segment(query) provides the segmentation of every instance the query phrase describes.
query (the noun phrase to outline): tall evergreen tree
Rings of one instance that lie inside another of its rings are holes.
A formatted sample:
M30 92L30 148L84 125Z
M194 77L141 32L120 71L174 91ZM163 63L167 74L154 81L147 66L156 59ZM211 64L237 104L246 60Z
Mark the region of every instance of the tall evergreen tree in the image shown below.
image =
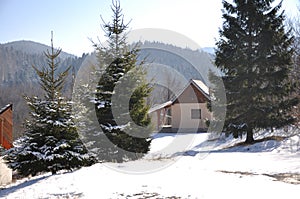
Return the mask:
M293 60L294 66L291 77L290 77L297 85L295 94L300 100L300 84L299 80L300 70L300 21L299 17L294 17L296 18L289 19L288 22L288 27L291 28L294 38L293 47L295 52L294 53ZM300 124L300 104L298 104L293 110L293 115L296 117L297 121L297 125L299 128ZM300 7L298 10L298 16L300 13Z
M246 143L252 143L254 130L278 128L293 123L294 119L290 114L291 108L298 103L298 99L290 97L295 87L288 79L289 73L292 66L292 60L293 50L291 46L293 39L289 31L285 30L284 22L285 18L284 13L280 11L281 7L281 3L272 7L273 0L234 0L232 4L223 0L223 15L224 21L222 29L220 31L220 39L217 43L216 59L215 62L217 66L224 74L223 79L226 91L227 103L227 113L225 125L225 130L229 133L233 133L236 138L245 132L247 134Z
M20 175L26 176L31 175L35 175L41 172L52 172L53 174L60 170L69 170L91 164L93 160L88 154L86 149L80 140L73 120L72 109L72 102L65 99L61 94L62 89L70 67L61 73L57 73L57 68L59 63L57 59L62 49L55 50L53 46L53 41L51 38L51 50L44 53L47 59L48 65L40 70L37 66L33 66L40 80L40 84L45 93L44 98L24 96L30 109L31 120L27 120L25 123L26 130L23 136L15 142L15 147L7 151L5 158L12 169L18 171Z
M112 5L113 17L112 22L105 23L103 19L103 26L108 42L108 46L99 45L94 43L98 54L99 64L103 71L98 83L96 98L96 112L99 123L104 134L101 134L100 137L105 135L109 139L99 139L102 146L101 159L107 161L121 161L139 158L149 151L150 142L151 124L150 118L147 114L150 107L146 104L146 99L149 95L151 91L149 84L145 81L145 73L141 66L144 62L138 62L137 58L139 50L137 46L131 46L126 42L127 37L126 32L129 25L124 23L122 11L119 1L115 0Z

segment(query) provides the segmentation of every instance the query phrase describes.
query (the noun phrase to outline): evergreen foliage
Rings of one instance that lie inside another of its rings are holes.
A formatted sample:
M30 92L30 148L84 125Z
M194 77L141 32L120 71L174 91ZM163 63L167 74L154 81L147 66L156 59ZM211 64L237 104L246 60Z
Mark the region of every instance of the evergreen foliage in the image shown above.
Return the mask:
M60 170L70 170L84 166L93 163L93 159L88 154L86 149L80 140L76 128L71 110L72 106L72 102L65 99L61 94L62 89L70 67L62 72L57 72L59 62L56 61L62 49L54 50L51 38L51 51L45 52L48 65L39 70L36 66L33 66L40 80L40 86L45 92L44 98L24 96L30 109L31 120L26 120L25 125L26 131L22 137L15 142L15 147L7 151L5 158L12 169L18 171L20 175L27 176L31 175L33 176L41 172L51 172L54 174Z
M227 115L225 125L225 130L229 133L233 133L236 138L244 133L247 133L246 143L250 143L254 141L253 136L254 130L263 129L269 129L278 128L293 123L295 119L290 115L291 108L299 102L296 98L291 97L295 85L289 81L288 77L292 66L292 60L293 50L291 46L293 39L289 31L285 30L284 22L285 18L284 13L280 11L281 7L281 3L272 7L273 0L234 0L232 4L224 0L223 5L224 9L223 14L224 21L222 29L220 31L220 39L217 43L216 59L215 62L218 68L224 73L223 80L226 89L227 105Z
M29 96L39 96L43 95L43 91L39 84L39 78L32 66L33 65L41 69L39 66L47 65L47 61L42 51L50 47L48 46L27 41L21 41L5 44L0 44L0 73L2 77L0 80L0 108L11 102L14 106L13 116L14 124L13 132L14 138L18 138L22 136L24 129L22 125L21 125L25 118L29 118L29 110L23 97L20 93L25 93ZM72 65L72 72L76 73L85 57L75 57L63 52L55 60L60 62L57 72L63 72L68 66ZM62 95L70 98L72 93L72 87L73 79L71 75L67 76L62 91ZM25 48L17 48L23 44L24 44ZM30 45L32 43L35 45Z
M139 50L137 45L131 46L127 44L126 31L129 25L124 23L122 11L119 1L113 1L112 9L113 13L113 18L112 22L104 23L103 28L108 39L108 43L107 47L102 45L94 44L98 54L99 65L103 72L102 73L98 83L95 104L98 121L104 134L99 135L101 148L101 155L100 159L104 161L116 161L120 162L126 160L136 159L142 156L149 151L150 141L151 143L150 135L151 131L150 118L147 113L150 107L146 104L146 99L149 95L151 91L149 84L145 81L145 72L142 68L143 61L138 62L137 58Z
M291 28L294 38L293 47L295 52L293 58L294 68L293 68L291 76L290 75L291 80L295 82L297 87L296 88L295 96L297 96L300 100L300 86L299 82L300 68L300 19L297 17L288 20L288 27ZM300 124L300 102L293 110L293 114L296 118L296 123L299 128Z

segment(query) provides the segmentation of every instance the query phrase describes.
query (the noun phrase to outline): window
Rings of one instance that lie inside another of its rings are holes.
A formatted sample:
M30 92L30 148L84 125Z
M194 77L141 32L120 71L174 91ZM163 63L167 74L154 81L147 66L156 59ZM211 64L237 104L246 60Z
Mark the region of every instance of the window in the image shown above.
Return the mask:
M201 109L191 109L191 119L201 119Z

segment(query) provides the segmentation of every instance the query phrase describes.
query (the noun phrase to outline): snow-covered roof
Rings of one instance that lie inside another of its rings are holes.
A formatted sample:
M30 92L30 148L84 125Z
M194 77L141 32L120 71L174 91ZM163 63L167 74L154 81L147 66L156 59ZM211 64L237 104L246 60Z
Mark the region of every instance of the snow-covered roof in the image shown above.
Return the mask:
M9 108L13 107L12 106L12 104L9 104L0 109L0 114L1 114Z
M195 86L207 99L210 99L209 92L209 88L200 80L191 79L189 82L182 90L173 101L174 102L178 97L182 95L182 94L191 84Z
M205 94L209 95L209 88L200 80L196 80L192 79L191 82L197 87L199 88L197 89L201 89Z
M171 105L173 102L174 101L168 101L162 104L158 105L157 105L149 109L148 113L151 113L163 108L164 108Z

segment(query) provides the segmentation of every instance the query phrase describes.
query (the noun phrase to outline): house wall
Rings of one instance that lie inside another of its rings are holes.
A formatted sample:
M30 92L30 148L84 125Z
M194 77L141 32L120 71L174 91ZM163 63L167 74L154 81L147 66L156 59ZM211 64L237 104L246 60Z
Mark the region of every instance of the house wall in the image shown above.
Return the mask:
M172 106L172 128L174 131L185 132L196 132L200 130L205 130L207 129L206 120L210 120L211 118L211 114L208 110L207 107L207 103L183 103L181 104L177 103ZM191 113L192 109L201 109L201 119L192 119L191 117Z
M12 133L13 131L12 110L13 109L9 108L7 110L0 114L0 146L1 144L4 148L8 149L12 147L13 137Z
M207 100L205 96L193 85L189 85L181 94L175 101L174 103L205 103Z
M12 170L7 167L6 164L5 165L1 157L0 158L0 186L3 185L4 185L8 184L12 182Z
M170 107L166 108L164 108L157 110L156 111L149 114L149 115L151 118L151 124L153 128L154 131L158 132L162 130L162 128L167 128L165 127L169 126L167 116L168 109L170 109ZM170 132L169 130L168 132Z

